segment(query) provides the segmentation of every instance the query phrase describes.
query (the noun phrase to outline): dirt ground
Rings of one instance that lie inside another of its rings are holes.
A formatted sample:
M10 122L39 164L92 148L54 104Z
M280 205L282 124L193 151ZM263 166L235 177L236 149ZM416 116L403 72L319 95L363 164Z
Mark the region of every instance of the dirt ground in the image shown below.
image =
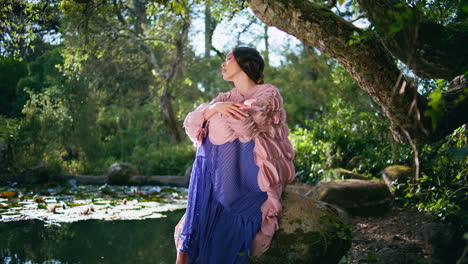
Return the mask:
M393 207L387 215L379 217L353 217L352 221L354 228L352 232L353 239L351 248L347 256L347 264L363 263L394 264L418 264L429 263L430 256L426 253L424 241L416 239L416 227L431 221L430 217L422 214L413 209Z

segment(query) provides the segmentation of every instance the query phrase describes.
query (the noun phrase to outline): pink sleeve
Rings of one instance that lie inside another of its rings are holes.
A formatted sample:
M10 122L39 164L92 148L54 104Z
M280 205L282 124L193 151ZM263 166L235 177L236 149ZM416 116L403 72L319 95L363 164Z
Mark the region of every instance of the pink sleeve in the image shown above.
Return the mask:
M269 132L273 123L278 123L278 118L281 113L282 99L279 93L276 89L268 89L254 98L244 101L245 106L246 105L251 107L245 110L249 115L248 117L238 120L230 118L226 119L226 121L231 129L236 133L242 143L252 140L262 132Z
M207 129L205 126L206 119L205 121L204 114L205 110L209 108L213 104L217 102L227 101L230 95L230 91L226 93L221 93L209 103L204 103L200 105L192 112L188 113L184 121L183 126L185 129L186 133L194 144L197 147L201 145L203 140L207 133Z

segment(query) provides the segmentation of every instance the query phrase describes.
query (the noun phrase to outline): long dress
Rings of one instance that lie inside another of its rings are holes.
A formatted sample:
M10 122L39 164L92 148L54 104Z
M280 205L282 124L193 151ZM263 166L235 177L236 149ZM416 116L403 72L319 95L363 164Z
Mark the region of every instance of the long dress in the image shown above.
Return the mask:
M268 250L275 232L279 227L277 216L282 209L280 201L282 190L296 177L293 163L294 153L291 142L288 140L289 130L285 124L286 116L278 88L270 84L256 85L253 93L246 98L235 88L226 93L221 93L209 103L204 103L188 114L184 122L185 131L197 148L197 155L193 166L189 188L188 202L186 212L175 228L174 236L176 249L188 253L189 263L204 264L233 263L237 264L248 263L250 256L258 256ZM250 107L248 111L249 117L239 120L232 119L216 112L209 120L204 120L203 112L213 103L225 101L242 103Z
M212 264L218 263L229 264L237 264L248 263L252 252L252 242L255 235L260 229L262 221L261 205L267 198L267 194L259 189L257 181L258 167L254 162L253 157L254 141L243 143L237 140L219 145L214 145L210 142L209 137L205 137L202 144L197 150L196 158L193 166L189 188L188 205L186 213L184 226L180 235L183 240L182 246L178 249L184 252L188 252L189 258L189 263Z

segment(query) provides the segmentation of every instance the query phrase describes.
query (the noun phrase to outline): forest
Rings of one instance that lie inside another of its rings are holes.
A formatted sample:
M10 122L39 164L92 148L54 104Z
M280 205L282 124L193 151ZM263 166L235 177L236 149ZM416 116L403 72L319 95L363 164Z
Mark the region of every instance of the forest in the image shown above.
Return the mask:
M230 49L239 46L257 47L265 60L265 81L278 87L284 100L290 139L295 149L296 183L311 185L354 176L362 179L379 180L386 168L397 164L410 169L408 177L399 180L394 189L394 206L408 208L454 228L467 239L468 205L468 99L467 76L468 4L461 0L326 0L296 1L274 0L219 0L2 0L0 8L0 186L20 180L24 172L39 166L45 170L48 182L58 182L71 175L101 175L114 163L126 164L137 175L182 175L193 162L196 150L182 127L185 116L199 105L232 88L233 84L222 80L221 65ZM467 240L462 240L457 250L458 263L467 263L459 259Z

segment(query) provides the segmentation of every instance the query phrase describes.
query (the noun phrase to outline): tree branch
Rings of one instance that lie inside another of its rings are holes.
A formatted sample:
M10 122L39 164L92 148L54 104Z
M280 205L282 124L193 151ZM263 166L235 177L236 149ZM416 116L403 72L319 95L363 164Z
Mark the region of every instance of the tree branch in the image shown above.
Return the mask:
M468 56L466 56L466 44L468 37L466 31L459 28L451 27L447 27L424 19L420 11L415 8L408 6L405 1L395 0L357 0L363 10L365 15L369 20L374 25L392 54L405 63L418 76L424 78L442 78L447 80L451 80L457 76L463 74L467 70L468 60ZM398 18L404 18L404 22L399 21Z
M405 141L407 137L404 133L408 132L412 139L420 143L438 140L441 135L447 135L453 131L447 130L443 126L431 127L431 120L423 114L428 107L428 101L418 93L416 87L407 81L398 69L393 58L375 32L361 30L335 14L328 9L309 1L265 0L249 0L250 6L255 15L267 25L274 26L295 36L303 42L314 47L335 59L355 78L362 89L366 90L377 104L381 107L384 114L389 118L393 136L398 142ZM459 126L467 122L467 117L461 117L458 124L451 124ZM465 107L468 103L466 96L458 105ZM354 44L350 46L350 40L355 40Z

